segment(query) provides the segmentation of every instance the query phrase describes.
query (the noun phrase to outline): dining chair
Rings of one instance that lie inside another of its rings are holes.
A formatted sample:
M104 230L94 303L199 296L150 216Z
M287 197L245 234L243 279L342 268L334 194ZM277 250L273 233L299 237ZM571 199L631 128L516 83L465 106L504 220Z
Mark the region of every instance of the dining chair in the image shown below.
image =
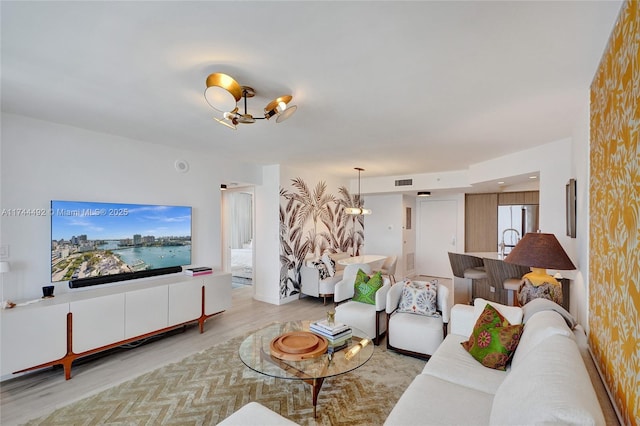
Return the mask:
M397 262L397 256L388 256L385 260L380 270L381 273L389 278L392 284L395 284L396 280L395 278L395 274Z

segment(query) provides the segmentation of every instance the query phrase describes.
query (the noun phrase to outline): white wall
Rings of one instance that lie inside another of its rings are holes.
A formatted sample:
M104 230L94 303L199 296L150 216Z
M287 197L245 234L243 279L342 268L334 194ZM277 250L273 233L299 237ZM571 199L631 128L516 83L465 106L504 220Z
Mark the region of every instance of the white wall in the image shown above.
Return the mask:
M48 209L52 199L153 204L188 205L193 207L193 246L192 261L194 265L206 265L221 269L221 225L219 184L230 179L247 182L256 182L260 168L215 157L61 125L10 114L2 114L0 209ZM50 217L10 216L4 215L0 224L0 245L9 245L11 272L3 275L4 298L18 299L39 297L42 293L41 287L50 283ZM173 164L178 158L187 161L190 167L187 173L177 172ZM66 283L57 283L55 293L67 292Z
M398 261L395 277L404 276L403 245L404 212L402 194L398 194L374 195L364 197L366 208L371 209L373 214L364 216L364 224L365 236L363 254L374 254L390 256L398 256Z
M279 212L280 166L276 165L263 166L262 185L256 186L255 191L255 246L254 251L255 255L254 288L254 298L268 303L277 304L283 303L280 298L279 293L280 262L279 223Z
M576 256L572 258L578 269L571 287L571 311L577 318L579 323L583 325L588 334L589 330L588 317L589 302L588 298L589 268L589 245L590 241L589 228L590 218L589 214L590 148L590 95L589 90L585 90L584 97L584 107L573 131L571 156L573 160L571 168L571 177L576 178L576 238L570 240L568 245Z

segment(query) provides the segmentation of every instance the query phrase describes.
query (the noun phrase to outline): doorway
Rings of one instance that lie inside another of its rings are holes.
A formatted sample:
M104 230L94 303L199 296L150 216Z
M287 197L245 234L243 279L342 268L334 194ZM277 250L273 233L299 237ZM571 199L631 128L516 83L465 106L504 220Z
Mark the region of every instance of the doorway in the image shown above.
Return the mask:
M457 200L429 200L419 202L417 248L416 270L423 274L439 277L451 277L451 270L448 255L448 251L456 251L457 231Z
M249 187L229 189L223 193L224 226L225 254L225 260L226 270L231 272L233 288L247 287L253 285L254 265L254 212L253 189Z

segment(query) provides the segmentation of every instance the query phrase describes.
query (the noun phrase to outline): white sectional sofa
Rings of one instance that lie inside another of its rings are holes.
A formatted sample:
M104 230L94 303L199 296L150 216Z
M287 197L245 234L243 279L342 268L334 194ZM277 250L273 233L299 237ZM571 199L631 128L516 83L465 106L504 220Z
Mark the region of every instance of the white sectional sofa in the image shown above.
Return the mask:
M500 312L521 308L524 329L510 365L503 371L487 368L473 358L461 345L471 334L477 318L487 302L477 298L473 306L455 305L451 311L451 331L427 363L421 374L416 377L401 397L386 420L384 425L523 425L544 424L605 425L604 417L588 373L582 359L574 333L584 333L579 326L573 331L567 324L575 325L573 318L561 307L550 302L530 302L523 308L505 307L489 301ZM515 315L512 310L507 317Z

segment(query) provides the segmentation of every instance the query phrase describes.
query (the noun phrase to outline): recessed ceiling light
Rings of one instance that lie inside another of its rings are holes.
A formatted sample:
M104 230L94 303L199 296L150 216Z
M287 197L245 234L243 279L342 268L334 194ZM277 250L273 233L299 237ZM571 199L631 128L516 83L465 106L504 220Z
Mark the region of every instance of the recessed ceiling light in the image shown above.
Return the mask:
M498 181L497 183L500 185L505 184L505 182L503 181Z
M427 191L419 191L417 194L418 197L429 197L431 194L431 192Z
M537 179L537 176L533 175L535 176L530 176L529 179Z

